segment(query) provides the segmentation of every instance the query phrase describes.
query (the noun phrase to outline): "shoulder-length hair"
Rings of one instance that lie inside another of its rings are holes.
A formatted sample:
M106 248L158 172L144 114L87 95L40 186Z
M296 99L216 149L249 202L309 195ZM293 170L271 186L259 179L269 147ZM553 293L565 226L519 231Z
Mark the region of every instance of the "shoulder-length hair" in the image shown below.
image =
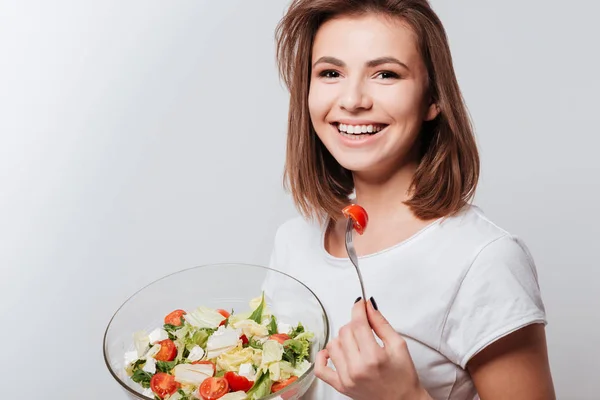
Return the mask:
M286 158L284 172L284 185L291 193L296 206L305 217L338 219L341 215L341 209L349 203L349 196L354 188L352 173L339 164L320 141L311 123L308 106L308 97L310 84L312 49L316 32L323 23L336 16L375 13L398 18L409 25L416 34L418 48L428 72L428 95L441 111L434 120L424 122L420 133L421 157L410 187L411 197L405 202L417 217L425 220L448 216L461 210L473 198L479 175L479 157L471 123L455 74L451 55L445 30L441 22L426 0L293 0L287 12L276 28L276 52L279 72L290 93Z

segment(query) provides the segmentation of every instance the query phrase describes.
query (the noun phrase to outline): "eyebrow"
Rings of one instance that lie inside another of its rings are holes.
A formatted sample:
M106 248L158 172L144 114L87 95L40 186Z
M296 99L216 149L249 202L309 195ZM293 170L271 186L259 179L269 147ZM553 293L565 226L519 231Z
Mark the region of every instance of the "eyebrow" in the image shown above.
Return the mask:
M385 64L396 64L408 70L410 70L406 64L391 56L387 56L374 59L366 62L366 66L370 68L376 67ZM328 56L320 57L313 65L313 69L317 65L321 63L328 63L337 66L341 68L347 65L341 60L337 58Z

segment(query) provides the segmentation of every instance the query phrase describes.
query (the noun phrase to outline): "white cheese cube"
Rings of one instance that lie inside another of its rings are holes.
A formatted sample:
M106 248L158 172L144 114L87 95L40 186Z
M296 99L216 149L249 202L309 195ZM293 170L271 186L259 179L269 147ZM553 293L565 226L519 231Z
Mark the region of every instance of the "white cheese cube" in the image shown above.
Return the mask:
M157 328L148 335L149 341L150 344L154 344L159 341L164 340L169 338L168 333L164 330L165 329Z
M240 365L238 375L246 377L248 380L253 381L255 380L255 375L256 373L251 363L245 363Z
M292 326L283 322L278 322L278 333L283 333L288 334L292 328Z
M154 398L154 392L149 388L147 388L141 393L145 396L152 398Z
M153 358L148 358L145 363L143 369L143 371L153 374L156 373L156 360Z
M198 346L194 346L190 352L187 358L190 362L198 361L202 359L204 355L204 351L202 347Z

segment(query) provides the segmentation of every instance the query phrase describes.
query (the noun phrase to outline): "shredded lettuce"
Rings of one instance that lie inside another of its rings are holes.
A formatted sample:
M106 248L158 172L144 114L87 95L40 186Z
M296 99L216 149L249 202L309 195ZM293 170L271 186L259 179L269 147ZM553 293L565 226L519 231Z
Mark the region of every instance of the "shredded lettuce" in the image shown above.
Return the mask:
M141 369L137 369L130 378L135 382L138 383L143 387L146 388L150 388L150 381L153 375L148 372L144 371Z
M272 382L270 378L269 374L259 371L256 379L252 387L246 394L249 399L253 400L257 400L261 398L270 394L271 390Z
M211 328L215 329L219 326L221 322L225 320L225 317L215 310L210 308L204 307L199 307L193 311L188 313L183 316L186 321L193 326L197 328Z
M305 332L305 329L303 325L299 322L297 326L294 328L292 330L289 335L292 338L297 338L295 337L302 333Z
M264 291L262 294L260 303L256 307L250 316L249 319L254 321L258 324L262 323L263 315L263 311L265 307ZM252 307L252 303L251 301L251 305Z
M296 362L299 363L305 360L309 357L310 343L309 339L305 337L300 339L290 339L285 341L283 345L286 350L289 349L293 354ZM289 351L285 360L290 361L288 358L290 355Z
M263 345L262 363L264 367L265 366L274 362L278 362L282 360L282 356L284 351L282 344L274 340L267 340Z

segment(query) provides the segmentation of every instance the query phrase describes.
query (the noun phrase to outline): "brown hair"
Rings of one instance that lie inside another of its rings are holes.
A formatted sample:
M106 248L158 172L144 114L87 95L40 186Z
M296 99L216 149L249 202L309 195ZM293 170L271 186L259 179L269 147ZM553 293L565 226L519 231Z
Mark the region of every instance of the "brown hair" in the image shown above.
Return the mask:
M448 216L462 209L473 197L479 176L479 157L473 131L454 71L451 54L443 25L426 0L293 0L286 14L276 27L276 49L279 72L291 94L288 121L287 151L284 174L284 187L291 191L295 204L304 216L339 218L343 207L349 203L348 197L354 189L352 173L341 166L327 150L314 131L308 109L308 100L311 72L312 47L317 30L325 21L340 15L353 15L371 12L401 18L413 29L418 39L418 47L428 72L430 99L438 105L440 113L434 120L425 122L421 129L422 156L411 185L411 197L406 203L416 216L424 220Z

